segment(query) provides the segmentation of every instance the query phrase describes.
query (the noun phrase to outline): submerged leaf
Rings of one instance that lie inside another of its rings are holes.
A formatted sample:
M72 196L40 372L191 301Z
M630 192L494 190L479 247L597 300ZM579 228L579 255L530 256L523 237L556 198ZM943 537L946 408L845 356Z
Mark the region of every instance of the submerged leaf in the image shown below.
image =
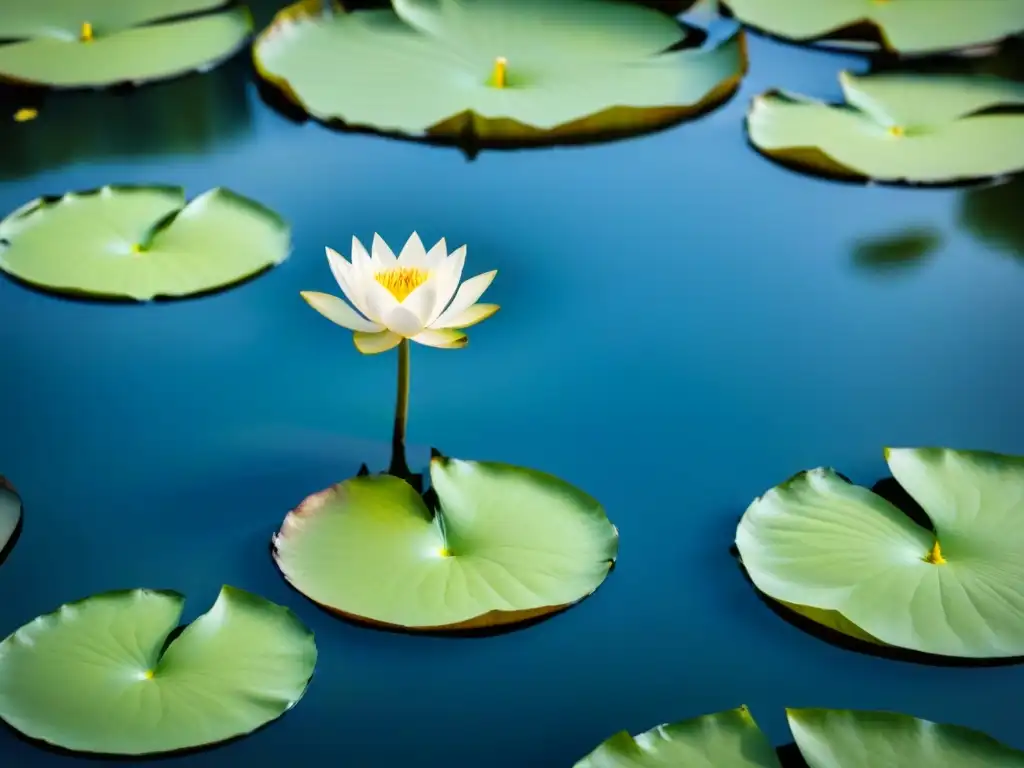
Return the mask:
M0 718L29 737L75 751L119 755L143 755L211 744L251 732L281 715L301 700L318 657L312 634L288 609L226 585L211 609L185 629L163 652L165 640L177 625L185 600L179 593L141 589L103 593L64 606L25 625L0 643Z
M890 182L949 183L992 177L1024 170L1024 84L987 76L972 77L884 74L858 77L845 72L839 76L848 106L835 106L775 90L755 97L746 121L751 144L766 155L808 172Z
M870 41L890 51L906 54L926 54L990 44L1024 31L1024 0L877 0L722 0L743 23L777 36L803 42L823 40L859 41L867 31Z
M182 189L173 187L108 186L95 190L67 194L57 199L35 199L0 221L0 269L27 283L59 292L145 301L159 296L181 297L221 288L240 281L284 260L290 251L290 227L278 215L248 199L222 188L212 189L187 203Z
M0 39L16 41L0 46L0 78L24 84L60 87L100 87L125 82L138 82L162 79L213 66L238 51L252 33L252 19L246 7L226 6L225 0L133 0L129 2L110 2L106 0L47 0L43 2L4 2L0 8Z
M431 463L431 480L441 506L435 516L409 484L388 475L353 478L309 498L287 516L274 541L275 561L288 581L310 599L338 613L379 624L417 629L456 629L512 623L550 613L582 600L601 585L616 558L618 533L596 501L565 482L542 473L502 464L473 462L435 457Z
M835 612L881 643L925 653L966 658L1006 658L1024 655L1024 564L1019 557L1024 548L1024 518L1019 513L1024 496L1024 459L987 453L941 449L900 449L887 452L892 475L928 514L937 534L923 528L884 499L865 488L849 484L829 468L803 472L751 503L737 528L736 545L751 580L764 595L793 607L806 606L815 610L799 612L818 621L818 611ZM825 625L858 636L832 619Z
M415 136L477 137L490 142L582 137L608 132L649 128L675 121L721 102L735 90L747 67L742 31L704 47L675 49L686 39L686 30L672 17L641 5L605 0L519 0L393 0L394 10L323 12L320 0L306 0L282 11L254 43L254 60L261 75L312 116L321 120Z

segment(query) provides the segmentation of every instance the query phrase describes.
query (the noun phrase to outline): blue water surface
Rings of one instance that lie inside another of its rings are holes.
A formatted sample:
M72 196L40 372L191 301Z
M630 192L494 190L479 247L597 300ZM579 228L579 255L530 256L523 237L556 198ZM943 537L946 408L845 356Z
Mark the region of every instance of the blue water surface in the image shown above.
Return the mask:
M742 122L750 97L772 85L837 100L839 69L864 70L863 60L750 37L751 70L738 95L717 112L659 134L598 146L483 153L470 162L460 151L294 124L259 100L243 59L213 73L124 95L92 94L47 100L37 121L0 128L0 210L7 212L36 196L117 183L180 183L193 195L219 184L260 200L293 222L294 254L283 266L234 290L195 300L134 306L71 302L0 280L0 471L15 483L25 500L24 533L0 573L0 636L65 602L104 590L144 586L185 592L187 621L205 611L225 582L290 606L315 632L321 656L306 699L278 722L225 748L161 761L165 766L301 765L525 768L569 766L607 736L747 704L775 743L790 742L783 707L813 706L894 710L974 727L1024 749L1018 714L1024 668L941 669L863 656L825 644L776 617L753 594L728 551L739 515L754 497L800 469L828 464L869 485L886 472L881 447L931 444L1024 453L1020 328L1024 326L1024 193L1019 183L985 190L862 187L799 176L765 160L746 145ZM348 335L299 299L300 290L337 291L323 254L327 244L347 254L351 237L379 234L398 247L414 229L426 240L468 245L467 274L500 270L486 298L503 306L462 351L413 349L410 441L420 466L431 444L456 457L501 460L557 473L601 499L621 533L620 565L592 599L545 623L513 634L470 640L388 634L348 625L322 612L285 584L268 556L268 537L301 498L354 473L363 460L379 470L387 460L394 392L395 354L362 357ZM79 760L41 750L2 729L0 763L60 768ZM872 258L870 245L924 232L938 244L926 257L899 261Z

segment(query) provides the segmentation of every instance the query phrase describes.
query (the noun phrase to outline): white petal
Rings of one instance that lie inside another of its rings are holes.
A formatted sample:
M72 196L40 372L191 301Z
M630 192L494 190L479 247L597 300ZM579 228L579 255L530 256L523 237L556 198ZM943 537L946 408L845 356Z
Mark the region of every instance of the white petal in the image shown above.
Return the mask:
M341 299L335 296L318 292L305 291L300 293L303 299L313 308L325 317L335 323L350 330L368 332L378 332L384 329L381 325L365 319Z
M461 278L466 256L466 247L462 246L455 251L451 255L437 271L437 296L435 305L428 319L427 326L432 326L452 299Z
M371 247L372 259L375 269L383 271L393 268L397 264L397 260L393 252L383 239L375 232Z
M463 329L479 323L489 318L499 310L500 306L496 304L489 304L479 303L473 305L447 320L442 326L439 321L432 327L436 329Z
M384 331L379 333L366 333L356 332L353 336L354 343L358 350L364 354L376 354L389 350L401 343L402 337L389 331Z
M412 341L429 346L441 348L462 348L469 342L466 334L453 330L428 330L423 331L415 336L411 337Z
M408 338L420 333L425 327L424 321L418 316L414 310L408 307L403 304L392 310L385 318L385 324L389 330Z
M405 267L416 268L426 268L426 252L423 244L417 233L414 232L407 241L398 257L398 264Z
M448 256L446 241L443 237L426 253L425 267L430 270L434 270L442 265Z
M438 328L450 327L450 323L479 299L489 286L497 273L497 269L474 277L468 280L460 286L451 304L430 326Z
M362 244L357 238L353 236L351 249L352 251L351 260L354 270L357 274L367 271L372 271L372 264L370 255Z
M367 314L365 304L362 299L356 272L351 264L335 251L329 247L325 249L332 273L344 294L353 305L363 314Z
M366 306L366 314L370 319L387 325L386 318L399 304L395 297L371 275L362 280L361 286L363 293L363 299Z
M436 303L437 281L429 279L412 291L402 302L402 306L412 312L418 319L422 327L424 327Z

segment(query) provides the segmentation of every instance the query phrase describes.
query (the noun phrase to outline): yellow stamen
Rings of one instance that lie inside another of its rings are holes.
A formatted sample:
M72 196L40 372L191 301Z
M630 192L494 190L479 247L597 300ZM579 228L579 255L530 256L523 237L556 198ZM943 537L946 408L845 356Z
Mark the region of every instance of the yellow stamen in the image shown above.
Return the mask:
M936 540L931 550L925 558L924 557L925 562L936 565L941 565L947 562L942 554L940 545L938 540Z
M131 252L134 254L140 254L144 252L144 249L142 245L138 243L134 243L131 247Z
M889 134L895 137L903 137L905 134L905 128L901 126L891 126L888 130Z
M451 551L446 547L441 547L438 551L438 556L445 558L451 557L452 555Z
M143 678L149 680L153 679L154 675L154 670L150 669L146 670L143 674Z
M503 88L506 86L507 74L507 59L504 57L498 57L495 59L492 82L495 88Z
M16 122L26 122L35 119L38 115L38 110L31 108L21 108L14 113L13 118Z
M376 281L390 292L399 303L426 281L429 275L426 270L410 267L396 267L375 274Z
M87 22L83 22L81 25L80 36L80 42L89 42L93 40L93 29L91 23Z

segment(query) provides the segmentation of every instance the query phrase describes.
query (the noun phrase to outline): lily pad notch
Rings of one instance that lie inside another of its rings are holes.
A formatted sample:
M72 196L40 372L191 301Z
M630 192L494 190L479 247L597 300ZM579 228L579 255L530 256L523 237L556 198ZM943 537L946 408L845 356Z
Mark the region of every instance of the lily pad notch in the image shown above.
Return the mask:
M801 756L809 766L844 768L876 768L877 755L891 756L891 765L910 766L919 765L931 768L1024 768L1024 754L978 731L957 725L940 724L899 713L871 711L802 708L786 710L788 723ZM617 733L575 764L574 768L666 768L700 764L737 768L783 768L778 754L744 705L735 709L659 726L634 737L626 732Z
M657 9L621 0L523 0L514 4L498 0L435 0L392 0L392 8L348 12L335 3L327 12L319 0L304 0L281 11L253 43L253 60L259 75L293 105L320 122L334 126L464 146L497 147L598 141L662 128L713 109L734 94L747 70L744 30L737 24L730 33L696 45L697 32ZM325 69L337 74L328 84L320 75Z
M308 598L337 615L382 628L435 632L484 629L530 621L566 609L593 593L607 577L617 557L618 532L596 500L564 481L542 472L500 463L467 461L435 455L430 464L431 488L425 498L437 500L433 507L406 481L389 475L360 475L310 497L288 514L272 543L274 561L287 581Z
M34 287L67 295L105 299L147 301L157 298L180 298L206 294L239 284L286 260L291 250L291 227L279 215L256 202L224 188L215 188L189 201L180 187L109 185L101 188L32 200L0 221L0 271Z
M7 559L18 539L22 528L23 512L22 500L13 486L7 479L0 475L0 566Z
M251 37L254 22L247 7L223 0L134 0L117 4L106 0L51 0L42 5L30 2L9 2L0 7L0 39L15 41L0 45L0 80L19 85L61 89L106 87L123 84L141 84L212 69L242 49Z
M925 655L989 662L1018 661L1024 654L1024 575L1018 554L1024 550L1024 517L1019 512L1024 493L1024 458L993 453L935 448L887 449L886 456L893 478L927 515L933 529L922 526L882 496L853 484L828 467L802 472L752 502L738 525L735 544L744 568L758 592L822 626L857 639Z
M846 104L837 106L775 89L754 97L745 122L750 143L764 156L804 173L849 180L912 185L944 185L968 183L1024 172L1024 84L992 76L897 74L890 73L860 76L843 71L839 77Z
M853 47L908 56L922 56L977 49L997 44L1024 31L1024 0L944 0L940 2L918 2L901 0L750 0L719 0L732 15L750 28L780 38L803 44L814 43L846 48Z
M212 608L163 648L180 618L185 598L177 592L139 589L102 593L66 605L23 626L0 643L0 718L28 737L66 750L103 755L149 755L207 746L247 734L281 716L302 698L314 671L317 655L313 634L288 609L237 588L224 586Z

